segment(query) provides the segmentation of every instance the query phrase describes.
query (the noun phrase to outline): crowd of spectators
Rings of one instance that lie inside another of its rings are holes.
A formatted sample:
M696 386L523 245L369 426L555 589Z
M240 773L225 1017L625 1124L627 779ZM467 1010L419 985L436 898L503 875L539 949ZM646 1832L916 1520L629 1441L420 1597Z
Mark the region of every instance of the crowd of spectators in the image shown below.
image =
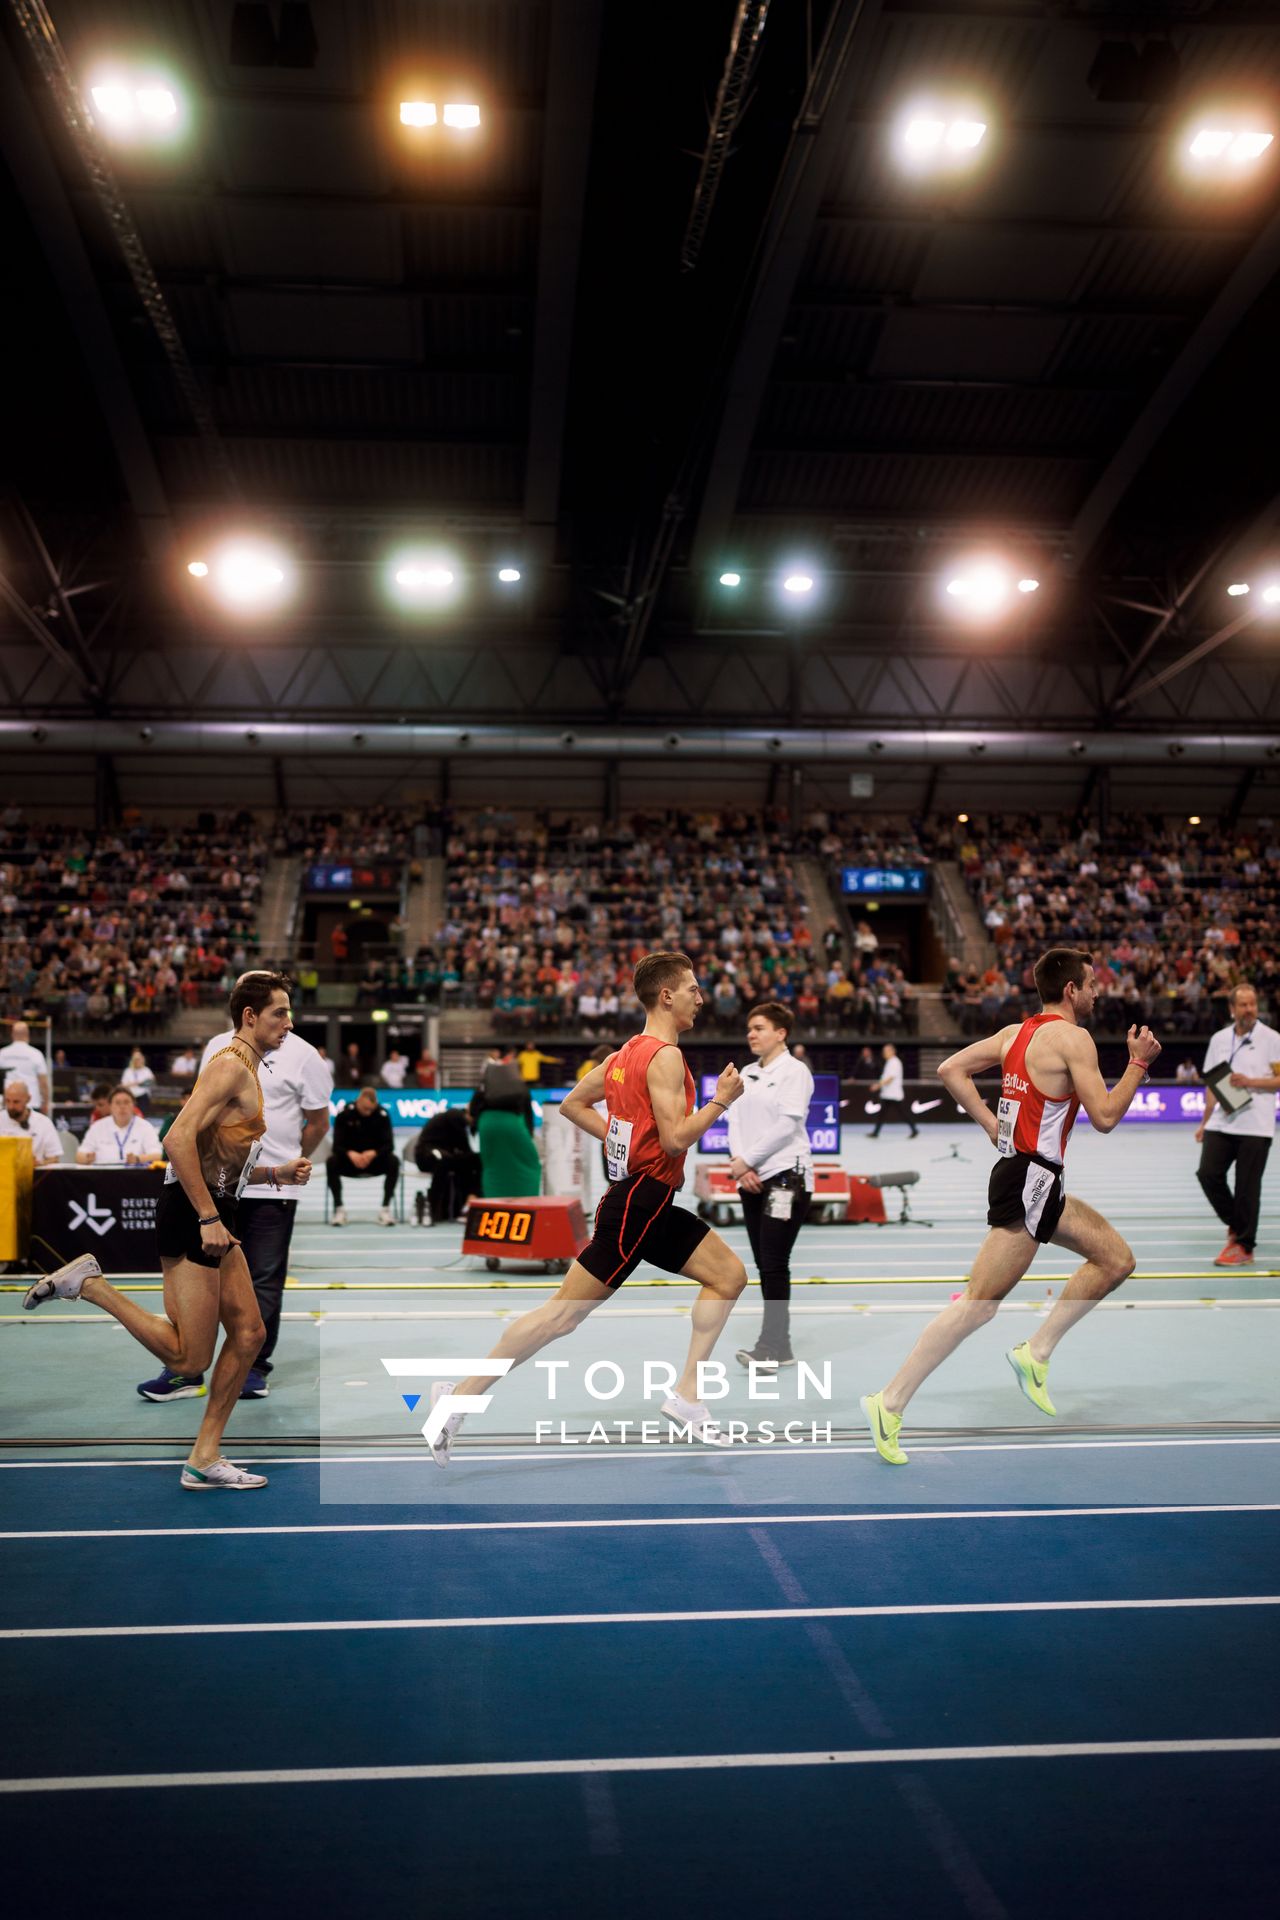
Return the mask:
M177 1007L207 1004L225 995L238 973L256 962L258 901L270 846L250 814L219 818L207 814L190 826L147 827L135 822L104 831L26 823L18 808L0 814L0 1015L36 1005L64 1032L146 1031L163 1023Z
M860 823L851 838L849 823L818 813L795 829L782 816L726 812L634 817L622 823L517 821L491 811L455 826L446 844L445 916L433 944L419 951L413 964L412 990L490 1015L498 1032L579 1030L586 1038L627 1029L644 1018L630 991L631 971L642 953L660 948L686 951L694 963L707 1004L699 1026L736 1030L752 1004L766 998L792 1004L805 1027L854 1032L913 1030L916 1004L897 954L883 953L868 921L851 947L835 922L813 929L795 870L795 860L922 860L915 836L898 827L877 835Z
M1125 1032L1134 1021L1171 1033L1205 1032L1226 1023L1226 996L1237 981L1248 980L1273 1004L1280 985L1280 833L1265 819L1226 830L1175 825L1156 815L1116 819L1102 835L1096 828L1030 816L994 816L967 824L955 850L997 954L984 970L951 963L946 982L947 999L967 1032L988 1031L1036 1004L1032 969L1039 954L1054 944L1089 949L1101 989L1093 1024L1102 1032Z

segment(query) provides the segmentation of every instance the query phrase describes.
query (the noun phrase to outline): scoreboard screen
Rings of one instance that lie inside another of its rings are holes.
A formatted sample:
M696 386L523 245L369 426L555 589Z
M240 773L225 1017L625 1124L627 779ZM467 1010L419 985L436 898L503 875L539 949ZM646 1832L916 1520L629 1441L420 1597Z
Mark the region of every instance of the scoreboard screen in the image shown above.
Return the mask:
M815 1155L839 1154L841 1138L839 1081L837 1075L814 1075L814 1094L807 1114L806 1127L811 1152ZM728 1153L728 1130L727 1119L721 1118L702 1135L698 1151L705 1153ZM701 1079L701 1100L703 1104L714 1095L717 1079L715 1075L703 1075Z
M495 1246L522 1246L528 1242L533 1228L534 1214L532 1209L488 1205L481 1203L472 1203L468 1210L464 1238Z

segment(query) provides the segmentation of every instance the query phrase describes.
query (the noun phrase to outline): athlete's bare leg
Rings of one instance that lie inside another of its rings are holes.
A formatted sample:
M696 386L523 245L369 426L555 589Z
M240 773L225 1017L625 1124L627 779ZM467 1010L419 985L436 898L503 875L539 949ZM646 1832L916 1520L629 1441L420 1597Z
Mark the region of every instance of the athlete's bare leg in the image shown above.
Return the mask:
M551 1342L572 1332L615 1290L604 1286L576 1259L554 1297L543 1305L523 1315L509 1326L488 1357L508 1359L518 1366ZM459 1383L455 1390L460 1394L481 1394L504 1375L477 1374Z
M682 1270L683 1274L700 1282L700 1290L692 1308L692 1327L685 1367L674 1391L685 1400L698 1402L697 1369L699 1363L708 1359L735 1302L747 1284L746 1269L741 1259L717 1233L708 1232Z
M973 1264L965 1295L942 1311L927 1325L904 1363L883 1390L883 1403L888 1412L900 1415L925 1379L971 1334L991 1320L1002 1300L1028 1271L1039 1247L1034 1238L1022 1229L990 1228Z
M1086 1314L1133 1273L1135 1260L1131 1247L1101 1214L1078 1198L1068 1196L1053 1242L1085 1256L1083 1264L1074 1272L1054 1308L1028 1342L1032 1356L1038 1363L1046 1363L1061 1338Z
M162 1259L165 1314L150 1313L99 1276L85 1281L81 1296L110 1314L171 1371L189 1376L205 1373L212 1359L220 1320L227 1333L210 1385L206 1411L189 1462L202 1469L217 1458L228 1418L265 1333L245 1258L238 1245L229 1249L217 1270L183 1259Z

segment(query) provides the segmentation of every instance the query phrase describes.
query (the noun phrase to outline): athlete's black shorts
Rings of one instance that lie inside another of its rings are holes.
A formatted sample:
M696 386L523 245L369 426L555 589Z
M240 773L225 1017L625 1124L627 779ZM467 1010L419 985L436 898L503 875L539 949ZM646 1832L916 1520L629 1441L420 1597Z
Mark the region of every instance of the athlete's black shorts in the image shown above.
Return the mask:
M999 1159L990 1176L988 1222L989 1226L1023 1230L1042 1244L1051 1241L1059 1225L1066 1200L1065 1177L1061 1166L1034 1153L1020 1152Z
M187 1260L214 1270L219 1268L222 1256L204 1249L197 1213L178 1182L167 1182L162 1188L156 1209L157 1247L162 1258ZM215 1200L215 1208L223 1223L233 1235L237 1234L238 1203L233 1197Z
M585 1268L606 1287L620 1286L643 1259L670 1272L679 1273L710 1230L707 1223L674 1203L675 1190L651 1175L640 1173L611 1186L597 1207L592 1240L578 1257Z

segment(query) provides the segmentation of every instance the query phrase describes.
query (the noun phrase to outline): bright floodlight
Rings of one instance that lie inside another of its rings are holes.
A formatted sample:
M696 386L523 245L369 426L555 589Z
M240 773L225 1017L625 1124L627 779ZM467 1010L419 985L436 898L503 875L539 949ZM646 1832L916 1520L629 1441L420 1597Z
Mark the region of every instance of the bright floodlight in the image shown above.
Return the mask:
M947 133L946 122L933 118L917 117L908 121L903 131L903 143L913 152L923 154L932 152L940 146Z
M450 587L454 581L454 573L447 568L435 566L406 566L396 570L395 577L397 584L410 589L440 589Z
M1199 826L1201 823L1201 817L1197 815L1192 815L1187 817L1189 826Z
M473 129L480 127L481 117L479 104L446 103L443 109L443 119L446 126L456 129Z
M898 121L896 140L904 165L921 170L954 169L972 163L986 136L988 124L967 105L957 102L932 101L914 104Z
M995 619L1008 610L1016 594L1026 596L1038 591L1040 583L1034 576L1015 578L1008 565L997 556L975 556L961 562L943 576L940 584L958 616L970 620L981 621Z
M1270 132L1256 131L1245 131L1236 135L1228 150L1227 159L1237 163L1246 162L1260 157L1272 143L1274 137Z
M784 591L797 596L806 594L813 590L814 582L812 575L801 572L795 572L787 575L783 581Z
M392 598L403 606L426 610L442 607L455 599L460 589L461 577L456 561L446 552L418 549L402 550L389 560L387 570L388 589Z
M1262 597L1263 601L1270 605L1280 604L1280 585L1271 585L1263 590Z
M133 96L128 88L120 84L106 84L91 88L91 95L95 108L103 120L118 126L132 125L135 113Z
M1220 157L1226 152L1232 141L1233 136L1230 130L1218 129L1200 129L1192 139L1189 150L1192 157L1198 159L1212 159Z
M953 151L960 152L971 150L979 146L986 132L986 125L983 121L961 119L952 122L946 132L946 146Z
M168 88L155 86L137 89L134 96L138 112L143 119L153 123L164 124L177 114L177 103L173 94Z
M519 582L521 578L521 573L519 569L512 567L504 567L499 570L498 577L499 581L505 584L513 584Z
M735 571L725 571L719 577L719 584L727 588L736 588L740 586L742 577L740 573Z
M1228 595L1232 597L1240 597L1248 594L1250 590L1249 583L1238 582L1230 584L1227 589Z
M1038 590L1040 584L1038 580L1030 577L1020 579L1017 583L1017 590L1023 594L1029 594Z
M283 604L289 598L293 585L293 570L287 558L279 549L260 541L235 540L229 542L213 555L211 563L200 561L190 563L188 571L198 578L209 577L214 592L227 608L238 613L268 612Z
M419 101L402 101L400 105L400 120L403 125L418 127L431 126L437 124L437 110L434 103Z

